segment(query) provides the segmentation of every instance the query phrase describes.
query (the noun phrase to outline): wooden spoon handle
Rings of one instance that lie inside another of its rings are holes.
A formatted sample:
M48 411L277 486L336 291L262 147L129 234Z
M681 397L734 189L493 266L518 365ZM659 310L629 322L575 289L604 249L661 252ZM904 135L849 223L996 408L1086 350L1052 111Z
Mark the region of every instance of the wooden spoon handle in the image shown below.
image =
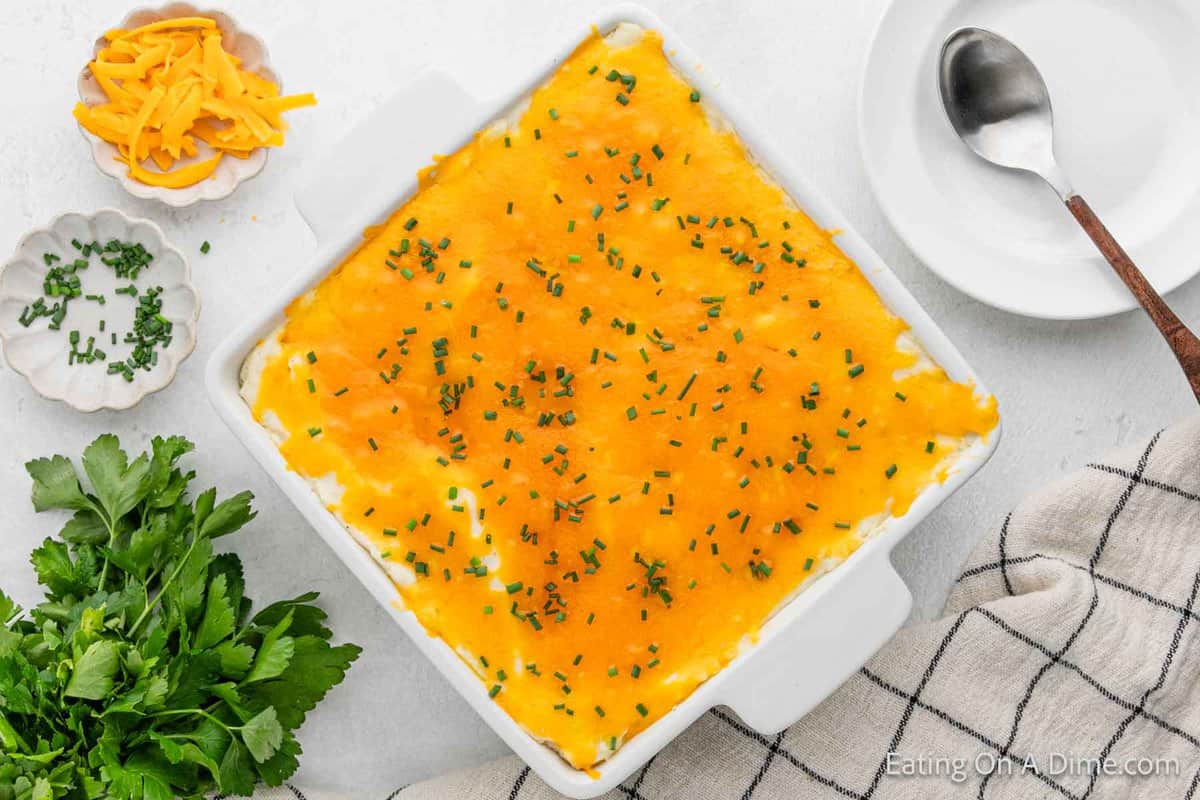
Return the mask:
M1122 280L1138 300L1162 334L1178 359L1196 397L1200 401L1200 339L1182 322L1161 297L1083 198L1077 194L1067 198L1066 205Z

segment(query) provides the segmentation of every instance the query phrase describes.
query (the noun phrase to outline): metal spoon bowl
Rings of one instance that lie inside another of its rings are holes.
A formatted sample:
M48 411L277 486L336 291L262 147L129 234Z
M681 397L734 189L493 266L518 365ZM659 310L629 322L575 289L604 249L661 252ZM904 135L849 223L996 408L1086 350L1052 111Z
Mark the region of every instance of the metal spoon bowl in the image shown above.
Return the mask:
M1200 340L1175 315L1081 196L1075 191L1055 158L1053 140L1053 115L1049 93L1042 76L1030 59L1008 39L981 28L967 27L953 32L944 42L938 64L938 81L942 102L949 121L962 140L980 157L999 166L1031 172L1043 178L1058 194L1110 264L1145 309L1175 353L1196 396L1200 401Z
M1057 164L1053 150L1053 118L1051 100L1046 86L1036 68L1026 55L1005 39L980 28L963 28L951 35L943 45L939 66L939 89L948 118L960 137L978 155L1000 166L1034 172L1048 181L1065 201L1071 194L1070 186Z

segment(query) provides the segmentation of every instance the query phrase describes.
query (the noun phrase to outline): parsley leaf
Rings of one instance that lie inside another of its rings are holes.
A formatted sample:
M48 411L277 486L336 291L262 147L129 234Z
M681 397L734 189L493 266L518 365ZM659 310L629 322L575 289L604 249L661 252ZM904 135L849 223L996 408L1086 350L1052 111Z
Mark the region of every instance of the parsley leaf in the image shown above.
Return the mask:
M247 695L252 702L266 703L276 707L281 723L288 729L298 728L303 722L306 714L320 702L331 688L341 682L345 672L361 651L355 645L330 646L318 637L305 636L295 639L292 659L278 681L267 681L247 688Z
M264 710L243 725L240 730L247 747L256 761L262 763L275 754L282 742L283 732L274 707L267 706Z
M7 622L18 610L16 604L6 595L0 590L0 624Z
M30 559L40 583L48 587L56 595L64 595L72 593L79 585L75 564L71 559L66 545L47 538L42 546L32 551Z
M119 658L119 648L116 642L109 640L93 641L76 659L71 676L64 692L65 696L90 700L101 700L106 698L114 688Z
M234 738L229 741L227 749L221 761L219 769L219 785L222 791L230 794L247 795L253 794L255 775L250 756L238 739Z
M285 732L281 743L276 753L269 759L258 766L258 772L262 782L269 786L279 786L298 769L298 758L301 753L301 749L299 744L291 733Z
M91 506L83 492L74 468L69 459L62 456L36 459L26 464L27 471L33 479L32 500L35 510L39 512L52 509L85 509Z
M209 649L235 632L234 613L229 601L226 576L222 574L216 576L210 583L207 595L205 612L193 644L196 649Z
M211 538L217 538L239 530L257 515L251 511L250 502L253 495L249 492L243 492L216 506L208 517L204 521L200 532L205 536Z
M93 510L87 508L78 510L72 518L66 524L60 533L61 538L66 542L74 544L87 544L100 545L106 542L110 534L109 530L103 518Z
M107 434L101 436L85 449L82 460L85 471L94 486L97 496L110 521L115 522L131 510L142 498L142 484L149 472L149 460L144 454L130 464L115 435Z
M246 683L251 683L276 678L286 669L294 654L295 640L284 635L292 623L293 615L289 611L281 621L264 636L258 650L258 655L250 672L246 679Z
M334 645L315 591L271 604L252 615L240 560L233 553L214 554L214 540L238 531L255 518L249 491L221 501L211 488L190 499L187 492L195 474L178 463L194 446L182 437L154 437L149 451L130 459L114 435L101 436L85 449L82 460L84 482L70 459L59 455L30 461L27 465L35 510L71 510L59 534L34 550L30 559L46 600L25 613L0 591L0 799L172 800L214 793L251 794L258 783L278 786L296 771L301 750L294 733L310 710L340 681L361 651L356 645Z

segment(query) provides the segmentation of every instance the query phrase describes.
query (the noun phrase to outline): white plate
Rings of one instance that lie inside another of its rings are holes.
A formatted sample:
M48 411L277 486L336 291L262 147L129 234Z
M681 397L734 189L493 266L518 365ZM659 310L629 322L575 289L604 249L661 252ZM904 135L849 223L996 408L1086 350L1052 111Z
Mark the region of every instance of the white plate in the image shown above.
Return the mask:
M1054 102L1057 153L1076 190L1087 199L1160 291L1170 291L1200 271L1200 32L1200 4L1186 0L895 0L884 16L866 62L859 101L859 129L866 169L882 208L901 237L927 266L955 287L981 301L1014 313L1043 318L1078 319L1107 316L1137 305L1050 189L1034 176L995 168L979 159L958 140L944 116L937 93L935 61L945 35L964 24L987 28L1007 37L1027 53L1042 71Z

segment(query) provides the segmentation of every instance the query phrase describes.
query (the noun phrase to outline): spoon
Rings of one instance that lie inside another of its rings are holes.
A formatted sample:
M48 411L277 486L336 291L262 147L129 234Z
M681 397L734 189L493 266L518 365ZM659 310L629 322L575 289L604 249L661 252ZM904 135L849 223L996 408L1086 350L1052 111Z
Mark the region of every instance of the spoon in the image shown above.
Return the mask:
M1052 110L1049 94L1043 78L1031 60L1010 41L985 29L965 27L949 35L942 48L938 69L939 86L944 109L957 134L977 155L998 166L1031 172L1041 177L1053 188L1156 325L1178 359L1196 397L1200 401L1200 339L1181 322L1082 197L1073 188L1054 156Z

